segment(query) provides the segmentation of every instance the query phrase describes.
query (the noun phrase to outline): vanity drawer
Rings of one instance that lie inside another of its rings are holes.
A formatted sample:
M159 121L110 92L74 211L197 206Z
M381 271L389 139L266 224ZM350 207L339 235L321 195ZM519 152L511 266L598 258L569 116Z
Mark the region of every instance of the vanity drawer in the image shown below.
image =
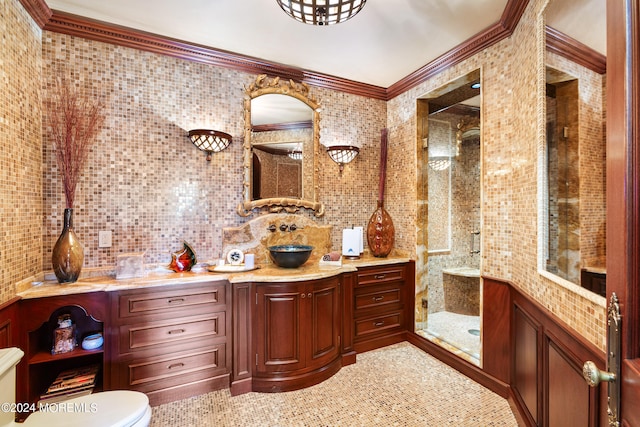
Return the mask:
M127 357L115 359L111 364L111 389L126 389L144 392L149 397L150 403L153 406L202 394L212 391L228 387L230 369L228 365L230 358L229 348L224 342L214 346L209 346L205 348L182 351L148 357Z
M121 326L119 334L120 340L119 354L171 345L182 341L193 340L200 342L226 336L226 312L217 312L205 317L180 319L172 322L164 322L142 323Z
M226 371L226 347L224 343L204 351L196 351L185 354L178 354L172 353L163 358L159 358L139 361L135 360L127 365L129 385L135 388L149 383L161 381L166 382L173 378L195 373L197 377L204 378L216 375Z
M152 316L169 317L179 313L183 316L186 312L191 315L209 312L217 306L226 304L226 282L212 282L205 285L199 283L197 287L188 288L183 286L179 289L172 289L159 291L153 288L142 291L123 291L118 294L118 316L122 319L135 317L136 321L140 316Z
M402 302L402 293L401 286L396 283L393 283L380 286L355 289L355 305L356 317L359 311L370 309L377 310L384 310L393 306L399 306Z
M357 275L357 286L365 286L389 282L404 281L405 277L405 269L403 265L385 265L387 266L370 267L359 269Z
M377 334L388 333L394 330L402 328L404 324L402 310L384 315L371 318L361 319L355 319L355 338L356 340L364 338L370 335Z

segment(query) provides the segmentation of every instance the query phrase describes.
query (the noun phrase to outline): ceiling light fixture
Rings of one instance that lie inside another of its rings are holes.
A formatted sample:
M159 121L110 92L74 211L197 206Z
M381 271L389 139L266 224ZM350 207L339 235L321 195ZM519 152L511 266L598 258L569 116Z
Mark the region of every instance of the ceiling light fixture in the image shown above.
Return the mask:
M293 149L287 154L288 157L294 160L302 160L303 156L302 149L302 145L301 143L297 143Z
M288 152L288 157L294 160L302 160L302 156L303 156L301 151L293 151L289 153Z
M327 152L330 158L339 165L339 170L341 174L345 164L350 162L357 156L359 152L359 148L355 146L345 146L337 145L333 146L327 147Z
M279 5L289 16L302 23L321 26L331 25L346 21L357 14L365 6L366 0L276 0Z
M192 143L199 149L207 153L206 161L210 161L213 153L222 151L230 145L232 141L231 135L220 131L204 129L189 130L189 137Z

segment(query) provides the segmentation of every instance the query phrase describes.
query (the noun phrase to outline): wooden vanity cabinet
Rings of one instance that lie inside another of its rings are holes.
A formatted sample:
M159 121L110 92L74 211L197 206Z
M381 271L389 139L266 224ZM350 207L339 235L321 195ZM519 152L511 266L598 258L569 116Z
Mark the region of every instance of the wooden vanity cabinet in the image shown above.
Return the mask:
M109 341L111 345L111 387L146 392L152 405L164 403L204 393L213 390L228 387L231 369L231 345L230 341L231 317L226 308L231 307L230 285L225 281L155 287L110 293L112 325L109 329Z
M359 353L406 340L405 333L408 327L412 322L412 299L410 294L413 290L412 281L414 275L411 262L404 264L391 264L380 266L358 268L356 283L353 292L354 296L353 300L354 350Z
M295 390L316 384L328 378L341 368L341 336L342 320L341 285L339 276L307 282L263 283L254 284L255 306L253 312L253 347L255 355L255 364L252 381L252 391L273 392Z

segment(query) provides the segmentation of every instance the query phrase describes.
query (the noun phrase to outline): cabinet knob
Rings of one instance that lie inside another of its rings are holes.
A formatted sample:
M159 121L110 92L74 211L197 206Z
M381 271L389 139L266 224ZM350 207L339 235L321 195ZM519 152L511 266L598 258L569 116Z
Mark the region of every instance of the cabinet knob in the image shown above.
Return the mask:
M373 300L377 302L381 301L385 298L382 296L375 296L377 297L373 297Z
M302 293L301 296L301 298L306 298L306 294L304 293Z
M377 274L379 275L374 275L374 277L376 280L380 280L385 278L386 276L386 274Z
M183 333L187 330L180 328L182 329L176 329L168 331L168 335L169 333L170 335L175 334Z
M185 301L185 299L183 298L173 298L168 300L168 304L172 304L181 303Z
M379 327L384 325L384 321L376 321L378 322L374 322L374 326Z
M311 298L312 297L312 293L308 293L308 298Z

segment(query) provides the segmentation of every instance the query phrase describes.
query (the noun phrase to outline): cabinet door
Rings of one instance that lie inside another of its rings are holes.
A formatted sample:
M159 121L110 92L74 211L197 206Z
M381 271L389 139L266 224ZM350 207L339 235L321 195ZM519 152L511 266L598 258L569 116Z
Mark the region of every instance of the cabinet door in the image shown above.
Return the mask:
M302 322L303 318L302 311L307 301L306 286L303 282L299 284L278 284L272 285L262 284L256 287L256 311L254 333L257 357L256 366L257 372L286 372L303 368L306 362L302 344L304 339Z
M308 367L312 367L324 365L337 357L340 352L340 337L341 319L340 312L341 308L340 301L340 284L338 278L334 278L314 284L307 285L307 303L310 305L309 310L309 321L307 331L310 342L310 358L308 362Z

